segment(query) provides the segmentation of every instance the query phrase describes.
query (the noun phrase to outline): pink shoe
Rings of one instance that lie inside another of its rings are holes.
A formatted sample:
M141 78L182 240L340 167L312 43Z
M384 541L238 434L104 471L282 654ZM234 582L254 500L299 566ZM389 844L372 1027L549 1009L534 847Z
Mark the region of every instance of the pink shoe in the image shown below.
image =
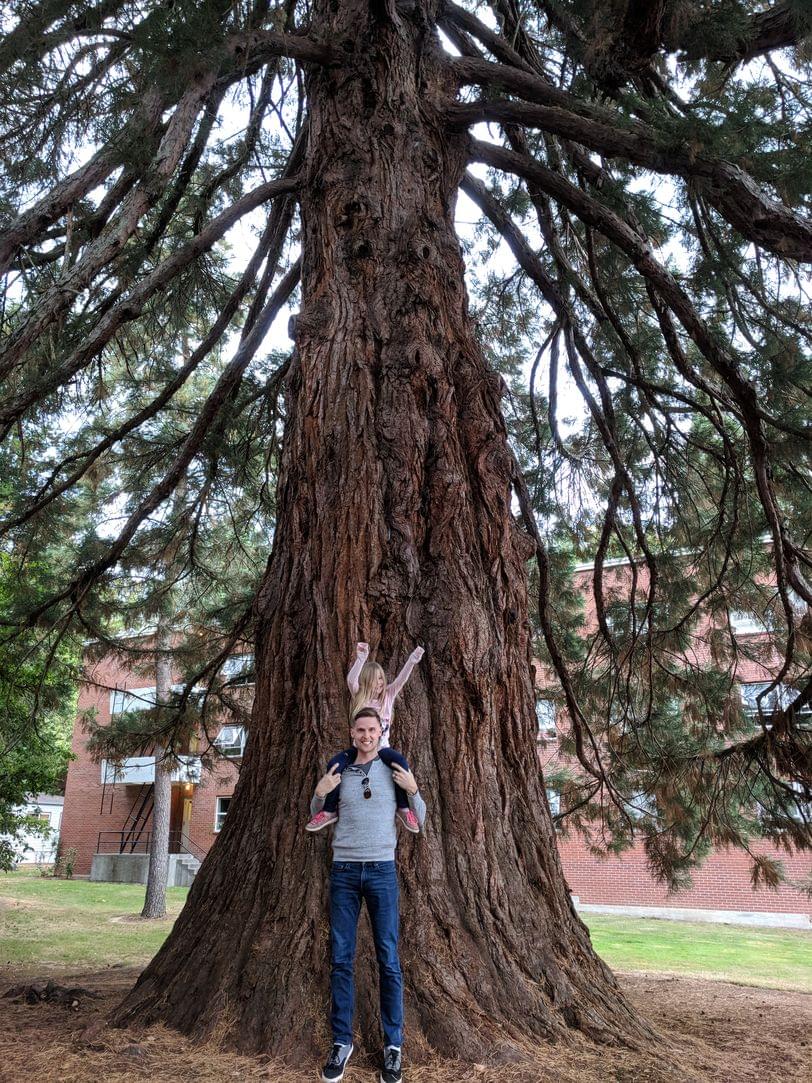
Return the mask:
M321 811L311 818L309 822L305 825L305 830L309 832L317 832L338 820L338 814L325 811Z
M419 833L420 829L419 822L414 812L410 809L399 809L397 811L397 816L408 830L413 833Z

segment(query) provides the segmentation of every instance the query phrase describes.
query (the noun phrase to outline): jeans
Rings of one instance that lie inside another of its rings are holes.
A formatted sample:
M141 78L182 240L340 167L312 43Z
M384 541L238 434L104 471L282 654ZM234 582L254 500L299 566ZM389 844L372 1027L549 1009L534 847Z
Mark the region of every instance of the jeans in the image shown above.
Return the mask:
M399 918L399 890L394 861L384 862L334 862L330 874L331 990L332 996L331 1024L334 1043L348 1044L353 1041L354 987L354 968L357 926L362 900L366 902L372 929L379 972L380 1010L385 1045L401 1046L403 1027L403 984L398 952Z
M379 757L390 770L394 763L406 770L410 769L405 757L399 752L388 746L378 751ZM327 772L335 766L339 767L339 773L343 773L346 767L354 763L357 753L356 748L350 748L334 756L327 764ZM340 793L340 785L327 795L324 801L323 811L332 812L338 812ZM407 791L396 785L395 790L396 804L398 809L405 809L409 808Z

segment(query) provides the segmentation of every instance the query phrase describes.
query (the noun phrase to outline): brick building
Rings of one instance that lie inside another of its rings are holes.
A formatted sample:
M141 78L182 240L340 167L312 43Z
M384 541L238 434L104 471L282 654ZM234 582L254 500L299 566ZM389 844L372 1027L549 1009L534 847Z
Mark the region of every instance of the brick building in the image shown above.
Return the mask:
M741 919L767 923L771 914L775 923L812 928L812 898L802 891L784 884L775 890L753 888L750 879L751 860L745 852L732 848L713 852L693 875L693 886L687 890L672 894L649 873L642 842L618 856L596 857L587 839L573 833L559 839L559 850L569 886L581 909L611 912L617 908L645 915L645 911L669 909L674 917L701 917L708 920ZM731 630L738 646L735 672L744 711L754 713L757 695L770 683L781 662L768 645L765 621L770 621L769 613L757 614L743 611L730 613ZM566 723L566 715L541 693L537 703L539 756L543 767L553 767L562 762L557 733ZM764 843L753 850L782 861L788 880L798 884L812 875L812 856L788 854ZM604 576L604 593L624 603L631 579L628 560L606 560ZM598 629L592 585L592 564L576 567L575 584L584 601L584 632L589 636ZM699 667L710 662L711 620L702 618L690 650L690 662ZM647 588L646 567L637 567L638 590ZM558 811L561 795L547 789L553 812ZM781 689L772 698L793 694L789 689ZM539 669L536 682L543 685L546 677Z
M748 856L740 851L716 851L695 875L692 889L672 895L648 873L642 846L636 846L619 857L596 858L585 839L574 836L560 839L559 848L570 889L582 908L688 910L688 916L722 919L745 915L809 927L812 917L812 900L802 892L785 885L774 891L751 888ZM151 763L148 757L133 758L116 771L112 765L94 763L85 748L86 736L78 719L73 738L74 759L68 769L61 837L63 847L77 848L76 873L109 877L104 854L147 854L149 844ZM179 767L172 794L171 851L199 860L206 854L226 816L246 735L240 726L227 725L215 737L215 746L201 762L200 747L191 747ZM79 700L79 715L93 707L99 722L107 722L113 713L149 703L153 690L146 675L126 668L110 656L89 667ZM745 704L751 703L770 678L770 656L756 650L744 652L737 672ZM562 721L551 701L539 698L539 756L543 767L559 759L556 728ZM812 873L810 856L791 856L763 847L783 862L790 880L801 881ZM764 638L764 627L751 614L733 614L734 631L744 639ZM587 632L595 627L594 603L590 590L590 567L583 566L576 571L585 600ZM629 572L626 562L612 561L608 570L620 591ZM231 673L250 672L252 657L245 653L228 660ZM694 649L695 661L700 663L707 648L700 640ZM145 879L146 864L144 860L128 879ZM560 796L548 791L554 813Z
M129 668L110 654L85 665L85 680L80 690L77 719L72 740L73 759L68 766L61 831L61 849L76 848L75 873L81 876L90 875L96 865L94 878L145 881L150 839L154 758L134 755L120 764L94 762L86 748L87 736L81 720L91 710L100 724L108 723L114 713L144 708L154 702L154 679L146 668ZM175 864L184 865L192 875L212 844L224 820L237 778L237 766L244 747L245 733L241 726L223 726L211 748L208 741L193 740L174 771L170 828L170 853L177 855L170 873L170 882L184 883L190 880L181 867L173 878ZM228 660L234 674L253 663L250 655L244 654ZM111 855L129 855L110 876Z

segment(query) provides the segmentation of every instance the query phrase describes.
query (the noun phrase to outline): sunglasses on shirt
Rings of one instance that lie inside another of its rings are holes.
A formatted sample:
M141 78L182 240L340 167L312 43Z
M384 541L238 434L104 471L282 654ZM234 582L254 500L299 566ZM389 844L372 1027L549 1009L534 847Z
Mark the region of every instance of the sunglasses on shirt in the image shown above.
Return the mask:
M368 776L364 775L362 779L362 783L364 790L363 795L364 799L369 799L372 797L371 786Z

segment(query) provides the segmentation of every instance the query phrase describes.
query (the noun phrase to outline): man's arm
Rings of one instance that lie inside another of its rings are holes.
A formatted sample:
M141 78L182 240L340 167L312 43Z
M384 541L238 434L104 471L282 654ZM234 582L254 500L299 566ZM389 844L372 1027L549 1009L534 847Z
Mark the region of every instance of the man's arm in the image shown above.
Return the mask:
M314 793L311 799L310 806L310 813L311 817L317 815L323 808L325 799Z
M322 810L326 796L340 784L341 780L341 776L337 765L327 771L318 782L312 798L311 799L310 808L311 816L315 815Z
M395 765L392 769L393 782L407 793L410 808L415 814L422 829L425 822L426 812L426 805L419 791L416 780L412 772Z
M422 829L424 827L426 815L426 805L419 791L416 794L408 796L409 804L411 809L417 818Z

